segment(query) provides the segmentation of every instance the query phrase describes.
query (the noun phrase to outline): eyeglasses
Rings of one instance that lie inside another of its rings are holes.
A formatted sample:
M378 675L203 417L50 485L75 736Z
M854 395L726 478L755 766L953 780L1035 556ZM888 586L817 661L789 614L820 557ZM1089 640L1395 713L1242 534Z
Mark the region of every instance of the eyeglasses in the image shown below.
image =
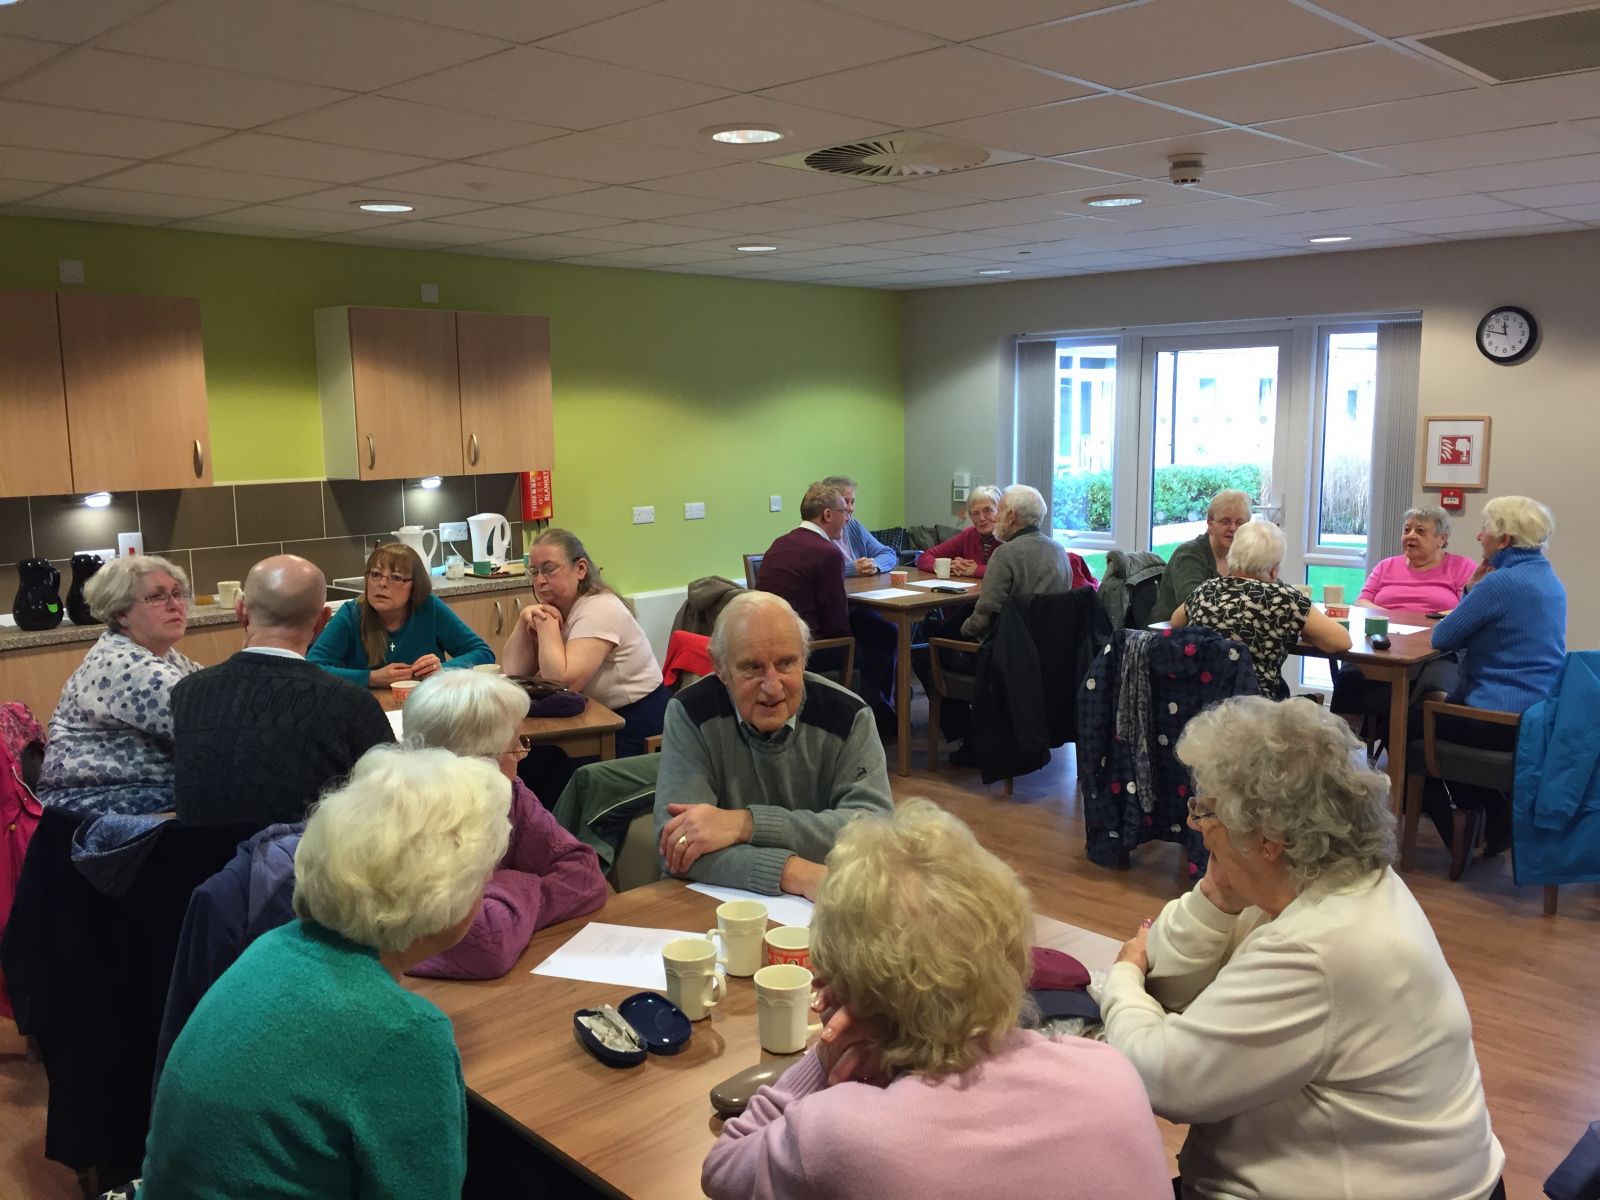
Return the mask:
M1207 520L1223 528L1237 529L1251 522L1249 517L1242 518L1224 517L1211 517Z
M1202 809L1197 807L1202 798L1196 795L1190 797L1187 803L1188 813L1188 819L1192 822L1197 823L1209 819L1216 819L1217 815L1214 809Z
M165 607L175 601L180 604L185 604L190 594L186 589L178 588L171 591L160 590L139 598L140 602L155 608Z
M529 755L531 748L531 738L527 735L519 735L518 739L512 746L501 752L501 756L510 756L516 761L520 761Z
M571 564L556 562L550 562L535 566L529 565L528 573L548 580Z
M397 587L403 584L410 584L413 577L379 570L372 570L367 572L367 579L373 583L379 583L385 580Z

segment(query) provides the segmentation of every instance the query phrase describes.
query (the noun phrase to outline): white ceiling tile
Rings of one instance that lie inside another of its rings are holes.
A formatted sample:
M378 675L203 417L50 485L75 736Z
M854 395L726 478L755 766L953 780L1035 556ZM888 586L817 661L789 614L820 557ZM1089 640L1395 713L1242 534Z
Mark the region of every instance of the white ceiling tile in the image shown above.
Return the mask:
M371 231L364 236L376 241L425 244L439 246L476 245L507 240L512 235L502 230L492 230L445 223L441 221L413 221L389 225Z
M791 198L787 203L792 208L811 210L821 215L819 222L849 218L903 217L907 214L927 213L966 205L965 198L940 195L924 191L918 191L890 183L873 183L868 186L811 196Z
M691 250L675 246L649 246L637 248L621 249L589 256L584 260L592 265L644 266L700 262L715 256L706 250Z
M806 260L821 263L857 263L878 262L887 264L909 256L905 252L886 249L879 245L864 246L862 245L821 247L799 252Z
M1197 195L1191 203L1168 205L1149 205L1131 210L1120 210L1122 214L1114 218L1120 223L1135 227L1152 229L1180 225L1194 225L1239 219L1254 219L1282 213L1283 208L1276 205L1277 193L1257 199L1241 198L1205 198Z
M798 152L863 140L896 130L893 125L777 101L757 95L729 97L606 126L599 131L608 136L686 150L715 154L733 161L750 161L771 157L775 148ZM739 146L713 142L700 130L725 125L787 129L792 132L779 144Z
M767 91L774 98L884 121L907 128L932 125L982 115L1045 104L1091 94L1092 89L969 47L948 46L905 57L826 75Z
M451 0L443 5L437 0L339 0L354 7L413 19L516 42L530 42L649 4L655 0L537 0Z
M747 205L677 216L669 215L658 218L666 223L736 233L771 233L835 223L836 217L774 205Z
M284 201L285 207L304 208L343 213L360 212L354 207L359 203L381 197L368 184L333 188ZM428 219L462 213L488 206L485 202L450 199L442 197L412 195L406 197L406 201L414 206L414 214L407 214L407 219ZM396 222L396 217L377 214L364 214L374 227Z
M135 160L105 156L78 154L39 149L12 148L0 149L0 168L8 178L21 181L36 180L55 183L77 182L133 165Z
M1499 165L1438 173L1430 177L1461 191L1496 192L1528 187L1600 180L1600 153L1569 157Z
M1128 88L1356 44L1364 40L1359 34L1284 0L1152 0L1146 4L1130 6L1043 28L1021 30L982 40L979 45L1015 59L1111 87Z
M1535 108L1507 96L1505 88L1478 88L1391 102L1318 115L1270 122L1261 126L1261 130L1337 151L1348 151L1393 144L1397 141L1417 141L1539 124Z
M369 181L370 186L393 192L416 193L479 201L483 204L515 204L581 191L586 185L572 180L556 179L519 172L506 171L469 163L441 163Z
M1214 123L1126 97L1106 95L935 126L933 132L990 146L1041 156L1053 156L1198 132L1212 128Z
M616 249L617 243L589 237L555 235L515 239L494 244L500 249L540 258L560 258L608 252Z
M884 242L886 248L917 254L929 254L954 253L989 250L1004 246L1017 244L1028 239L1024 237L1009 238L1001 231L995 234L981 234L962 232L952 232Z
M1406 201L1459 194L1465 190L1431 178L1403 176L1391 178L1272 193L1272 202L1287 208L1315 211L1367 204Z
M320 190L324 185L318 182L152 161L135 166L97 181L103 187L167 195L233 201L237 203L272 201Z
M901 219L904 223L951 231L976 231L993 228L1024 225L1068 219L1060 215L1066 211L1072 211L1074 219L1088 219L1087 209L1081 218L1076 214L1080 207L1075 198L1056 201L1047 196L1016 200L964 205L958 208L904 215Z
M665 0L549 39L542 44L550 49L621 66L664 73L737 92L749 92L936 47L934 39L846 14L809 0Z
M591 133L575 133L478 157L476 161L498 167L605 184L624 184L728 165L725 157L673 147L663 147Z
M310 240L316 236L315 232L300 228L291 228L257 225L241 222L227 222L214 217L172 222L166 228L195 232L220 234L230 236L255 237L295 240Z
M1545 225L1531 225L1484 230L1465 230L1434 235L1448 241L1486 240L1522 236L1546 236L1554 234L1585 232L1583 223L1562 219L1553 224Z
M209 224L222 225L236 224L259 229L274 229L309 234L347 231L372 228L378 218L348 207L343 211L322 211L273 205L255 205L214 215L206 219Z
M618 224L614 218L589 216L513 205L496 208L487 208L449 218L446 223L525 234L557 234Z
M293 82L84 47L37 71L4 90L9 98L127 115L181 121L204 113L205 123L243 129L347 98L347 92L300 82Z
M1600 117L1600 71L1587 71L1556 77L1501 85L1492 90L1494 94L1560 119Z
M987 0L982 4L971 0L831 0L833 6L954 41L961 41L1111 7L1125 0Z
M821 243L850 244L880 242L898 238L926 236L929 230L915 226L885 221L859 220L806 228L802 233L809 239Z
M919 271L942 270L953 272L969 273L974 265L971 260L956 257L952 255L928 254L920 254L898 259L894 263L894 270L899 271Z
M906 180L900 187L977 200L1008 200L1087 187L1112 186L1127 179L1125 175L1044 159L1024 159L1018 161L960 171L946 175Z
M6 204L24 200L45 193L55 185L45 181L25 181L0 178L0 204Z
M166 216L79 209L49 207L47 197L39 197L32 201L6 206L5 215L24 217L69 220L88 222L151 226L165 225L171 218Z
M77 185L59 189L33 201L33 205L59 210L98 214L180 219L212 214L235 206L227 201L190 197L166 196L143 192L117 190L93 186Z
M1174 247L1172 256L1191 259L1214 260L1248 259L1257 252L1269 249L1264 244L1232 238L1206 241L1190 241Z
M159 5L165 0L95 0L91 2L17 4L0 10L0 34L35 38L63 43L78 44L85 42L126 21Z
M172 156L172 161L190 165L267 174L278 174L333 183L351 182L431 165L428 160L406 155L352 148L252 132L234 134L189 151Z
M1560 218L1539 212L1516 211L1504 213L1495 213L1430 219L1421 221L1396 223L1393 227L1408 232L1435 235L1448 235L1462 233L1500 231L1524 228L1546 227L1566 223Z
M650 221L621 222L589 230L588 237L636 246L658 246L702 241L705 237L705 231Z
M376 95L358 97L270 125L265 132L314 141L437 159L471 157L556 136L564 132L558 128L482 114L463 112Z
M1463 27L1487 24L1503 20L1572 7L1571 0L1316 0L1320 7L1349 19L1377 33L1395 37L1414 34L1438 32Z
M1383 46L1367 45L1257 66L1206 77L1140 89L1140 94L1175 106L1233 122L1249 124L1390 100L1465 89L1476 82L1466 75Z
M730 203L757 203L869 186L857 180L761 162L725 165L699 172L654 180L647 185L649 189L675 194L720 199Z
M1024 250L1037 245L1063 243L1087 237L1104 236L1121 228L1113 223L1090 217L1064 217L1053 220L1044 220L1028 224L1005 226L1002 230L1008 239L1016 239L1020 248Z
M1236 195L1250 195L1360 181L1391 176L1398 173L1392 169L1332 155L1324 155L1206 173L1203 186L1206 190Z
M1527 128L1500 130L1370 149L1362 152L1362 157L1404 171L1424 173L1600 152L1600 141L1566 124L1550 124Z
M62 44L12 36L0 36L0 80L9 79L38 66L67 49ZM0 29L5 26L0 19Z
M1570 220L1588 223L1600 223L1600 203L1552 210L1557 215Z
M611 186L544 200L539 207L599 216L609 216L621 219L652 219L706 212L727 206L725 201L676 195L624 186Z
M1494 193L1496 199L1528 208L1534 208L1550 210L1574 207L1600 202L1600 181L1592 181L1504 191Z
M572 130L587 130L719 98L718 90L690 82L560 54L533 47L520 47L484 60L449 69L385 89L389 95L450 108L536 122Z
M1329 220L1348 225L1375 225L1388 223L1511 211L1513 206L1486 196L1467 195L1348 207L1320 214Z
M1314 149L1245 130L1222 129L1074 154L1067 160L1074 164L1154 180L1167 181L1171 157L1178 154L1199 154L1205 158L1207 170L1214 171L1315 155Z
M1156 260L1150 256L1144 256L1135 252L1124 251L1080 255L1059 260L1060 265L1082 270L1099 271L1121 269L1137 269L1150 266Z
M11 146L141 158L161 156L220 136L225 131L206 126L91 113L0 99L0 141Z
M348 8L318 0L170 0L164 6L131 21L99 39L98 45L153 57L364 92L494 53L507 47L502 41Z

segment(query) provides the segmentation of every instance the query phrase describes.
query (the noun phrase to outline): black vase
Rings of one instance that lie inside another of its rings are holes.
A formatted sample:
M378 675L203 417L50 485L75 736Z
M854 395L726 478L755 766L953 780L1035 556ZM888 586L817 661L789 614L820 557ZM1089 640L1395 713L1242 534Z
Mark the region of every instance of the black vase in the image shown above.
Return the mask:
M12 607L12 614L18 628L27 631L39 631L51 629L60 624L64 615L59 589L60 572L45 559L28 559L17 563L20 585Z
M84 586L105 563L98 554L75 554L71 560L72 580L66 600L66 614L76 626L99 624L92 615L84 596Z

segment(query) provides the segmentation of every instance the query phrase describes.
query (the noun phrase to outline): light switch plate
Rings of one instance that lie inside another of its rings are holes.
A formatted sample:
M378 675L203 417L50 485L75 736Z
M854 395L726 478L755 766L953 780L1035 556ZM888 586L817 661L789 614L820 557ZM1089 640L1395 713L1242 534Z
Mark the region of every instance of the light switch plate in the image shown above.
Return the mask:
M442 522L439 527L439 541L444 542L462 542L468 539L468 524L464 522Z
M684 506L684 519L689 520L704 519L705 515L705 506L704 502L687 502Z
M422 283L420 289L420 298L422 303L437 303L439 300L439 286L435 283Z
M74 284L81 284L85 282L85 269L84 264L81 260L61 259L58 262L58 278L61 283Z
M782 511L782 499L781 495L773 495L769 497L769 511L775 513Z
M654 506L634 506L633 511L633 524L644 524L653 523L655 519Z

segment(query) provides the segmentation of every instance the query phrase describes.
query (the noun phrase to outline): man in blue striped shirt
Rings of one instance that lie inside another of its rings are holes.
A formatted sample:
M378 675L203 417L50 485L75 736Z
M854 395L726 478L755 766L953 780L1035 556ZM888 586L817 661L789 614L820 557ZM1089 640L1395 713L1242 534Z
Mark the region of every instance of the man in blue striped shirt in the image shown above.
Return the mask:
M822 483L839 491L845 507L846 520L839 544L846 563L846 576L875 574L893 569L898 563L898 556L893 549L882 544L853 515L855 506L857 483L848 477L836 475L824 479Z

